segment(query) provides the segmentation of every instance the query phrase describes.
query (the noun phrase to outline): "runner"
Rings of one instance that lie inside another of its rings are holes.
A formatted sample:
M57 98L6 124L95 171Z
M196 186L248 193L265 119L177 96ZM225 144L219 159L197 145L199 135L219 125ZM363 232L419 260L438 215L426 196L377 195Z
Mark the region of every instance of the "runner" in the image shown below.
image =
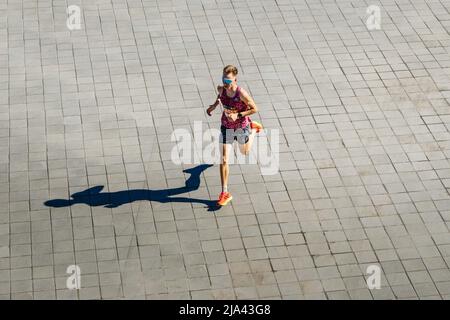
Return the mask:
M222 84L217 87L219 93L214 104L210 105L206 112L211 117L211 112L221 103L223 106L223 112L221 120L221 135L220 139L221 145L221 157L220 172L222 188L217 204L223 206L233 199L227 188L229 171L228 160L230 148L236 139L241 153L246 155L249 154L255 135L262 129L262 125L254 121L250 120L249 116L256 113L258 111L254 101L247 91L237 85L237 77L238 71L236 67L232 65L228 65L223 69Z

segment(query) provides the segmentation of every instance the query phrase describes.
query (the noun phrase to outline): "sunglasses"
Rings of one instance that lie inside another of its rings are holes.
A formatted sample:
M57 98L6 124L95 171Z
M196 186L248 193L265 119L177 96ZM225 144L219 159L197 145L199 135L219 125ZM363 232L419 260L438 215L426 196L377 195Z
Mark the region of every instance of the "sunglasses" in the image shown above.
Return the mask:
M228 85L232 83L234 81L230 79L228 79L223 77L222 80L223 84L227 84Z

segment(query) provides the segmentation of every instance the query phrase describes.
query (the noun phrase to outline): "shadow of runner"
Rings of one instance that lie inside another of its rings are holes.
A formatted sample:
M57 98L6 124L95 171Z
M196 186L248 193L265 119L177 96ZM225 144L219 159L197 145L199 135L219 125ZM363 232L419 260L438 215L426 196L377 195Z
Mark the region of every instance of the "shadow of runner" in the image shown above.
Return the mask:
M201 199L182 197L173 197L175 196L194 191L198 189L200 185L200 174L213 165L208 164L204 164L196 167L184 170L183 172L191 174L185 183L185 186L176 188L155 190L143 189L136 189L113 192L101 192L105 186L97 186L72 194L70 199L55 199L44 202L44 205L51 207L63 207L70 206L74 204L86 204L90 206L103 206L106 208L115 208L122 205L136 201L143 200L153 201L163 203L173 202L188 203L198 203L206 205L209 211L216 211L220 209L216 201Z

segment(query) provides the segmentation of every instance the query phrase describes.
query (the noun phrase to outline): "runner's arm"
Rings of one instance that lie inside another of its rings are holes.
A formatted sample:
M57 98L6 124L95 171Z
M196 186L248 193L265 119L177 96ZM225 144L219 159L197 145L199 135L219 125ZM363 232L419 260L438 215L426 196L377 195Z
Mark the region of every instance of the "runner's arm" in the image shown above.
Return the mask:
M245 111L239 113L243 116L249 116L258 112L258 109L253 99L248 93L246 90L242 89L241 90L241 96L240 94L241 101L243 101L248 107L249 108Z
M216 107L219 103L219 98L222 93L223 87L224 86L219 85L217 86L218 94L215 101L212 105L212 106Z
M208 115L211 116L211 112L216 108L219 103L219 98L222 92L223 88L223 86L219 85L217 87L218 92L219 92L214 103L208 107L206 112L207 112Z

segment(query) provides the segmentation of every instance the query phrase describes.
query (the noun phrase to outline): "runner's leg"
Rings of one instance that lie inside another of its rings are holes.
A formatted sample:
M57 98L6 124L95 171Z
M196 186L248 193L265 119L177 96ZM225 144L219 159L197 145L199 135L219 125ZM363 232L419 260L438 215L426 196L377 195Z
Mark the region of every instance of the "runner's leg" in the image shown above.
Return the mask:
M229 168L228 161L230 150L231 144L227 143L222 143L221 153L220 174L221 180L222 192L227 192L228 177L229 173Z
M248 141L244 144L239 144L239 148L241 153L245 155L248 155L250 152L254 139L255 136L257 132L257 129L253 128L254 129L250 129L250 133L248 137Z

